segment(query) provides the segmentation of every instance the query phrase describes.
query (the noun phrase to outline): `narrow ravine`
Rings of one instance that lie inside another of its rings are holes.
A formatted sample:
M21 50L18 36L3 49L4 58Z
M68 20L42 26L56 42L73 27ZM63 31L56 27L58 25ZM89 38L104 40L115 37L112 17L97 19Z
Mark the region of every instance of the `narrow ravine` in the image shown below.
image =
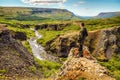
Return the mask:
M32 52L35 57L41 60L45 60L44 59L42 55L45 53L46 53L43 47L37 43L37 39L41 38L43 36L39 34L37 30L31 29L34 30L36 37L33 37L28 40L29 43L32 49Z

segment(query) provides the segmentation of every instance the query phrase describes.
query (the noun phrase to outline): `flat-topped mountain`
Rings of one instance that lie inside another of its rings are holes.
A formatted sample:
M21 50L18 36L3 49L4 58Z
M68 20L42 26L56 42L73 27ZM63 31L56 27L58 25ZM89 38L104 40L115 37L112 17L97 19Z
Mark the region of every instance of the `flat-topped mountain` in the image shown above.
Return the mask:
M21 20L44 20L48 19L61 20L65 20L76 19L80 19L78 17L71 12L65 9L61 9L49 8L37 8L23 7L0 7L0 17L5 17L3 18L8 19L12 20L10 19Z

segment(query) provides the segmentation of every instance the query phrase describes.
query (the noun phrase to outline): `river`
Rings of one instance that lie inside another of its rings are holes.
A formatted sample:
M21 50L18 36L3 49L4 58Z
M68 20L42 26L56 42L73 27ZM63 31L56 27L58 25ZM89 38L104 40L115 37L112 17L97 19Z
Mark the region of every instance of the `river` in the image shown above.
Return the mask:
M43 60L45 59L41 56L45 53L46 53L43 47L37 43L37 39L41 38L43 36L39 34L37 30L31 29L34 30L35 34L36 37L33 37L28 40L29 43L32 49L32 52L35 57L41 60Z

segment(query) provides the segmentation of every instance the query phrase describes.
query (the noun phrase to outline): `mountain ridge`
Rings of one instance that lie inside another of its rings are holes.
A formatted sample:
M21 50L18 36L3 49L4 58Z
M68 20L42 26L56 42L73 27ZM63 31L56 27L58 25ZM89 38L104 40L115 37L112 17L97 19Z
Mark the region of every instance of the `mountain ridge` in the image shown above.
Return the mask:
M119 16L120 15L120 11L115 11L117 12L103 12L99 13L96 17L95 15L95 18L108 18L116 16Z
M0 16L4 18L9 20L13 19L18 20L46 20L50 19L57 20L66 20L75 19L79 19L74 13L69 11L70 10L64 9L50 8L43 8L29 7L0 7Z

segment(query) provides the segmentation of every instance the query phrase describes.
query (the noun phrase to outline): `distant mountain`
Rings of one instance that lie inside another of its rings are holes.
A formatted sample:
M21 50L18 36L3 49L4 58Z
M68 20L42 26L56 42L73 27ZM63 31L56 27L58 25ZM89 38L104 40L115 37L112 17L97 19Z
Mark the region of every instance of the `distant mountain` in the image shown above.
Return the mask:
M79 16L80 19L91 19L95 17L92 16Z
M115 16L119 16L120 14L120 12L103 12L94 17L97 18L109 18Z
M66 20L75 19L79 19L76 15L69 11L65 9L61 9L47 8L37 8L23 7L0 7L0 17L5 17L3 18L8 19L12 20L10 19L21 20L45 20L50 19L55 20L53 19L58 20Z

